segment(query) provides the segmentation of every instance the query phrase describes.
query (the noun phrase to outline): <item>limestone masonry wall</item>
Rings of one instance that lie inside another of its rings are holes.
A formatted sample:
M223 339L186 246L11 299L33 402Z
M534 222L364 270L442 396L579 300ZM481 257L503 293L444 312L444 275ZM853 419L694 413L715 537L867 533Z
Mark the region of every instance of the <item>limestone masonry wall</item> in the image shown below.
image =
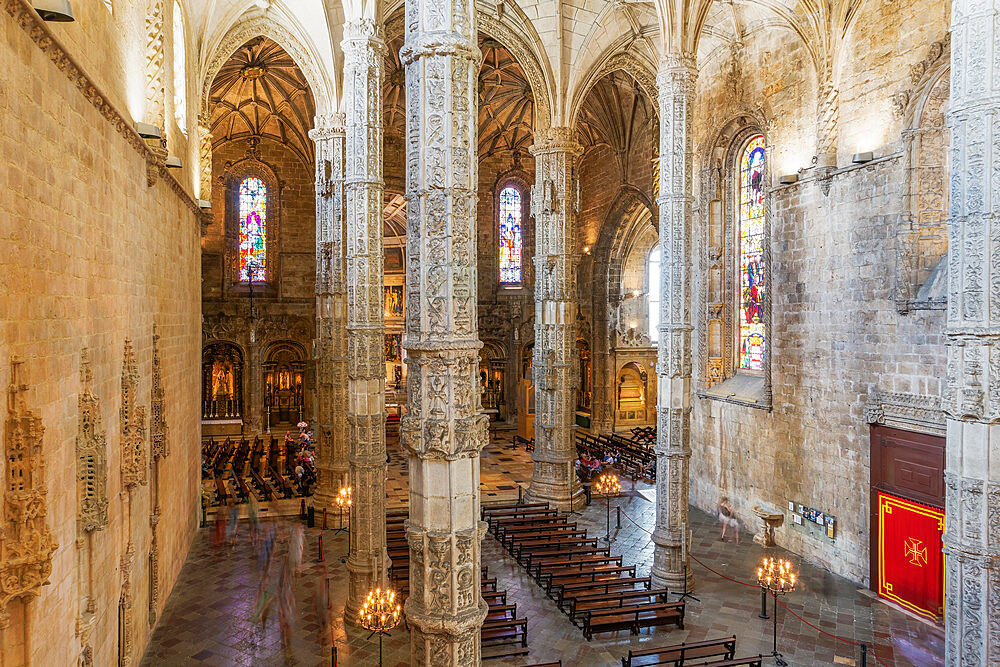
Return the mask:
M911 68L926 58L930 42L944 38L948 29L943 2L916 0L908 3L869 3L844 40L835 79L840 105L837 130L837 170L828 178L811 164L818 130L817 78L804 45L789 32L773 30L747 40L736 66L727 51L700 68L695 129L695 191L698 195L694 231L695 370L697 387L702 390L705 361L700 335L709 260L706 245L710 195L702 196L721 127L739 116L759 118L771 149L768 178L772 184L770 293L773 299L770 340L773 410L746 407L706 397L695 398L692 419L691 502L710 512L722 496L729 496L746 527L756 527L752 506L764 503L786 511L786 525L777 531L777 543L856 581L869 582L869 426L864 419L864 405L869 389L938 397L945 372L944 311L916 310L901 315L894 300L900 220L907 215L910 171L900 136L906 120L891 112L891 96L911 88ZM788 525L787 501L799 502L833 514L838 520L836 539L816 538ZM871 150L879 160L866 165L850 166L851 154ZM778 186L779 175L800 172L801 180L796 185ZM734 177L724 166L724 178Z
M5 12L0 14L0 262L0 388L11 383L11 356L22 358L20 380L27 384L26 407L40 417L45 430L41 448L47 465L47 523L58 547L53 556L50 583L25 605L17 599L8 605L12 625L1 633L4 665L76 665L88 635L95 665L118 664L119 604L123 584L122 559L131 535L135 553L131 570L130 657L133 663L140 659L149 635L151 482L123 492L120 470L122 367L126 339L134 348L139 380L135 404L146 408L147 434L150 420L153 327L158 334L170 455L159 462L160 516L158 527L158 613L164 604L186 556L198 519L200 303L199 223L193 211L161 180L147 188L145 161ZM92 625L78 626L85 582L78 560L85 538L78 545L76 440L78 436L81 351L89 348L92 382L107 443L108 524L92 536L94 611ZM102 3L74 3L95 12L106 12ZM24 641L25 614L32 629L27 647ZM142 438L147 457L152 460L148 437Z

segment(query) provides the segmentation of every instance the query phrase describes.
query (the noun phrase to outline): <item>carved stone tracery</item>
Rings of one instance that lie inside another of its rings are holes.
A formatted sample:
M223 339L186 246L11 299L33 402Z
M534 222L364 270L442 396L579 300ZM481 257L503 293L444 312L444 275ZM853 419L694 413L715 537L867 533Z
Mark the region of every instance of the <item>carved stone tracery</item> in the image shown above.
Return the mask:
M675 589L692 585L691 569L686 561L681 541L687 539L690 440L692 353L691 251L692 245L692 112L696 71L693 59L672 55L662 62L658 78L660 117L660 169L659 223L661 270L661 293L657 368L659 399L657 405L656 478L658 503L653 541L655 545L651 575L655 584Z
M22 362L15 359L12 363L11 384L8 390L8 412L5 427L4 451L5 469L3 492L3 515L0 527L0 630L10 625L8 605L15 598L28 599L40 595L41 587L48 584L52 568L52 555L58 545L53 541L46 519L48 510L45 477L46 463L43 450L44 429L41 418L27 408L25 394L29 387L20 380Z
M400 425L400 440L409 452L410 517L406 527L411 556L410 571L411 592L405 605L411 633L411 660L415 666L476 665L480 660L480 628L488 610L480 594L480 544L484 531L479 518L479 453L487 441L487 419L480 406L477 282L477 88L480 54L477 44L475 0L406 0L406 40L399 57L405 68L408 142L407 175L406 347L408 368L408 410Z
M146 444L145 406L137 405L139 376L131 341L126 338L124 349L121 383L122 394L120 411L121 455L121 481L123 489L130 490L140 485L145 486L148 482L148 459Z
M108 523L107 466L107 443L102 421L99 401L92 391L91 386L93 375L85 348L81 365L81 380L84 386L79 398L79 425L76 443L79 512L78 516L82 529L89 533L103 529Z
M950 156L947 324L948 345L947 370L941 404L948 418L946 451L945 492L946 522L942 548L946 555L945 610L945 665L983 665L1000 663L1000 623L995 610L1000 609L1000 476L1000 363L1000 221L995 214L1000 198L1000 123L995 106L1000 93L1000 0L956 0L952 2L950 97L947 117L950 136Z
M347 22L344 33L344 99L345 117L344 164L346 281L347 381L349 396L347 416L349 477L354 499L350 538L351 546L347 566L351 574L345 613L348 623L354 621L368 591L386 583L388 563L385 542L385 392L383 282L383 249L382 106L381 85L385 47L374 21L364 19Z

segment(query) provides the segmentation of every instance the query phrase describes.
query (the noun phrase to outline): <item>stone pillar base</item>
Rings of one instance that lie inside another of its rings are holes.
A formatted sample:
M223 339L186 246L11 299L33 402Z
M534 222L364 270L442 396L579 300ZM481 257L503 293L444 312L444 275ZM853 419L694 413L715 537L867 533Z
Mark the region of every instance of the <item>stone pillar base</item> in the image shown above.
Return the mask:
M533 481L522 497L526 503L547 502L553 508L561 512L571 512L584 508L586 504L586 496L582 485L576 484L573 489L568 490L562 487L552 487L548 485L538 485Z

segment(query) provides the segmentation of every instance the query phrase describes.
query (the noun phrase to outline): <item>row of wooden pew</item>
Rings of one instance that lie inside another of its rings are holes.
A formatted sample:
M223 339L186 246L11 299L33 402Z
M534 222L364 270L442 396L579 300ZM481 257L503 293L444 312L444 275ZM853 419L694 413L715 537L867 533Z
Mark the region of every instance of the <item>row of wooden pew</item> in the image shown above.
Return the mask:
M519 503L482 507L482 519L488 522L490 532L527 571L575 625L581 628L588 642L598 633L627 630L636 635L643 629L672 624L684 628L684 602L669 602L667 588L654 588L649 577L637 577L635 565L624 565L621 556L612 555L608 546L602 546L584 530L544 503ZM715 667L761 666L761 657L735 659L735 636L724 639L631 651L622 661L624 667L652 665L711 665Z
M656 456L646 436L634 436L629 439L617 434L605 435L592 435L577 431L576 436L576 445L578 454L586 454L601 460L610 453L615 460L614 467L621 472L634 480L643 479L655 481L656 467L655 462Z
M297 446L272 437L269 442L258 437L251 444L245 437L236 443L228 438L219 444L213 439L203 443L204 475L212 477L215 485L215 504L226 504L231 498L239 502L247 502L252 494L260 501L267 501L279 498L291 498L297 495L309 495L308 479L315 479L315 472L307 462L304 480L300 481L293 475L288 474L294 467Z
M527 618L518 615L517 605L508 603L507 590L497 590L497 578L488 576L488 567L482 566L480 570L481 593L488 606L488 612L481 631L481 652L483 659L523 656L528 654L527 637ZM409 547L404 526L409 513L404 510L386 512L386 540L388 555L391 562L390 578L402 604L409 593Z
M597 633L627 630L636 635L643 628L672 624L683 628L684 602L668 602L666 589L653 589L648 578L636 577L635 567L623 565L622 555L611 555L609 546L601 546L582 529L545 503L521 503L483 507L483 519L488 522L490 531L519 562L534 579L582 631L588 642Z

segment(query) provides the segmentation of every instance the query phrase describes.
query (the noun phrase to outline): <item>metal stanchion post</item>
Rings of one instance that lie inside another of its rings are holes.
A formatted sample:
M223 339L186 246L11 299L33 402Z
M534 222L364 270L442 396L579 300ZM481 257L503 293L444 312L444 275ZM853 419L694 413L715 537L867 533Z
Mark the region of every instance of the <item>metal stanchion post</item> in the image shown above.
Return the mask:
M762 619L767 619L771 617L767 614L767 610L766 597L767 593L765 588L761 586L761 610L758 617Z
M862 643L861 646L861 656L860 667L867 667L867 656L868 648L866 644Z

